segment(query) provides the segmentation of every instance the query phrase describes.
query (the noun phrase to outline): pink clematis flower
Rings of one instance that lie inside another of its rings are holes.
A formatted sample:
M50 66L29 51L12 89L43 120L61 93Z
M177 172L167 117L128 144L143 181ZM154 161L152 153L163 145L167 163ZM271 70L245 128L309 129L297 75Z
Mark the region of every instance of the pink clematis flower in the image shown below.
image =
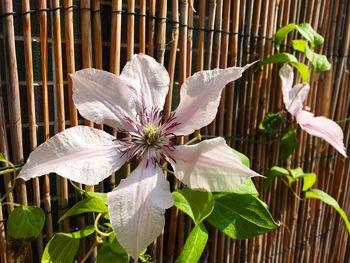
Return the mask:
M260 175L245 167L221 137L203 141L195 145L177 145L176 136L189 134L209 124L216 115L222 89L226 84L239 78L247 67L220 69L198 72L186 80L181 89L181 99L177 109L165 119L162 111L169 84L169 77L166 69L152 58L146 55L133 55L132 60L126 64L120 76L96 69L83 69L72 75L74 103L83 117L99 124L104 123L130 135L128 140L119 140L101 130L83 126L70 128L56 135L38 147L29 157L19 176L25 180L52 172L80 183L91 185L98 183L120 168L124 163L135 157L140 160L139 166L108 195L108 206L111 222L119 242L133 258L137 258L140 252L150 244L161 232L164 226L164 211L173 205L173 199L160 164L167 160L173 167L175 176L190 188L211 191L226 191L240 184L250 177Z
M292 87L294 78L293 69L288 64L284 64L279 73L280 77L282 81L282 87L283 99L286 109L295 117L297 122L303 130L312 135L319 137L323 139L333 146L336 150L344 156L347 157L343 141L344 136L341 127L335 122L325 117L314 117L313 113L303 110L303 104L308 94L310 88L309 84L298 84Z

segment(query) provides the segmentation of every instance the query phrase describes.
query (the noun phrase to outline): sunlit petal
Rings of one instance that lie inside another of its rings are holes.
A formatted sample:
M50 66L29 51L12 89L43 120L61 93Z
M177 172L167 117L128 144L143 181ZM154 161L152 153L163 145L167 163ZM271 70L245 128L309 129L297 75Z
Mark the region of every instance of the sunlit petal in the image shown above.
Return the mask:
M345 150L345 147L343 141L344 136L341 127L335 122L325 117L319 116L321 117L316 117L311 113L303 110L298 113L296 117L297 121L303 130L312 135L319 137L323 139L333 146L336 150L344 156L347 157Z
M217 138L203 141L195 145L179 145L174 152L170 153L176 162L170 161L174 169L176 177L191 188L216 192L225 191L239 185L252 176L261 176L243 165L238 157L233 153L232 149L228 146L223 138L219 137Z
M165 68L160 64L153 58L149 56L142 54L135 54L132 58L125 66L120 76L120 78L132 83L136 90L138 99L136 106L138 112L142 112L145 108L149 110L153 108L157 108L162 109L164 104L166 95L167 95L169 86L169 76Z
M309 84L298 84L293 87L292 88L293 80L294 76L292 67L287 64L284 64L282 68L280 70L279 74L282 81L282 88L283 100L286 108L294 117L297 113L297 112L303 108L303 103L305 100L308 94L309 90L310 89Z
M77 182L90 185L96 184L100 182L122 166L126 160L118 149L118 145L115 141L111 141L115 138L103 131L84 126L76 126L57 134L35 149L30 155L27 162L21 171L18 177L26 180L46 174L54 172L62 176Z
M81 115L85 118L99 124L103 123L115 128L129 130L127 124L124 119L126 117L134 118L136 116L135 101L138 100L138 95L133 84L122 79L111 73L96 69L89 68L78 71L71 75L73 83L73 100Z
M108 194L108 208L113 229L116 233L117 238L120 243L135 260L142 250L152 243L161 232L164 226L165 221L164 216L165 210L173 205L172 197L169 188L169 184L165 179L161 169L158 166L148 165L146 169L146 162L145 158L134 171L126 179L122 181L118 187Z
M180 102L177 109L175 111L175 122L181 123L174 128L173 132L177 135L187 135L193 132L194 130L202 128L212 122L216 115L218 106L220 101L221 92L225 85L241 77L243 72L253 64L250 64L244 67L232 67L225 69L216 69L198 72L187 79L181 87L180 98Z

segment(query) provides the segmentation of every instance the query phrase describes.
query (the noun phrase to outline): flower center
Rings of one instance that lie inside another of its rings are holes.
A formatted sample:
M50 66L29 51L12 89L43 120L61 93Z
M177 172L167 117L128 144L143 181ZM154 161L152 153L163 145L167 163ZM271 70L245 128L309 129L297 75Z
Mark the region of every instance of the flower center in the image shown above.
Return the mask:
M155 143L157 138L157 129L153 123L148 123L143 129L145 141L148 145L151 145Z

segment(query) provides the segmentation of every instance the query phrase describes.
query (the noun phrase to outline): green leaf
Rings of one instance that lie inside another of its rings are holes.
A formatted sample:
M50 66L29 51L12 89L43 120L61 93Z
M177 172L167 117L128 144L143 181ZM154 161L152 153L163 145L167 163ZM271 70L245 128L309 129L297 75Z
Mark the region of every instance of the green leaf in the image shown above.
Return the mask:
M103 263L107 262L116 263L127 263L130 261L130 257L128 255L116 239L114 234L113 234L108 238L107 242L105 241L99 248L97 254L97 259L96 263Z
M233 148L232 149L233 153L238 157L239 157L243 165L247 166L246 167L250 168L250 161L248 157L242 153L238 151Z
M15 239L21 239L34 238L40 235L44 225L45 221L45 214L42 209L37 207L20 205L20 206L16 207L10 215L8 219L7 228L8 234Z
M273 166L269 171L267 176L264 181L264 192L266 192L270 186L273 180L278 177L285 176L289 176L289 171L281 167L275 166Z
M297 25L295 23L291 23L281 28L276 32L275 37L275 42L278 49L280 45L286 36L292 31L297 28Z
M312 198L314 199L318 199L329 205L335 209L340 215L343 219L346 225L347 229L350 235L350 223L348 218L345 212L339 205L337 201L332 197L323 191L318 189L311 189L305 193L306 198L308 199Z
M305 48L305 53L306 57L310 60L315 68L315 72L317 73L324 72L330 70L331 66L326 56L321 54L315 53L312 49L311 50L307 44Z
M296 129L294 128L289 128L283 135L281 139L280 150L280 158L285 159L291 155L297 146L297 142L298 144Z
M293 178L293 179L297 180L302 177L304 176L304 172L303 172L302 168L298 167L293 169L288 169L288 170L290 174Z
M85 227L80 230L74 232L68 233L61 233L61 234L66 236L70 238L73 238L78 239L86 237L94 233L95 231L95 229L93 225L90 225Z
M80 239L76 238L71 238L67 236L63 233L56 233L46 246L43 254L41 262L44 263L70 263L74 262L74 258L77 252L79 247Z
M303 53L305 53L306 47L307 46L307 42L303 39L295 39L297 40L292 40L292 44L293 48L294 49Z
M257 65L258 68L262 66L267 64L278 63L289 63L297 69L301 76L303 81L304 82L308 81L309 77L309 70L307 66L305 64L298 62L297 58L293 55L288 53L277 53L265 59Z
M195 224L198 225L212 212L214 205L214 199L212 193L208 192L191 190L190 188L183 188L185 189L175 191L172 193L175 205L179 209L191 217Z
M0 162L7 162L7 161L4 154L0 152Z
M304 23L298 25L297 28L301 35L309 41L313 47L316 46L323 44L324 40L324 38L313 29L310 24L306 23Z
M304 192L310 189L315 183L317 179L317 175L314 173L305 173L303 176L303 184L302 191L304 191Z
M83 199L77 203L63 215L60 219L60 221L64 220L66 218L76 215L89 212L107 213L108 211L107 205L102 201L98 198L93 197L90 197Z
M276 134L277 130L282 122L283 118L282 117L282 113L280 112L275 113L273 112L270 112L266 113L263 120L259 125L259 131L265 134L272 135Z
M266 204L256 197L249 195L243 195L232 193L223 194L215 195L215 203L214 210L207 219L208 222L216 228L223 232L230 237L234 239L244 239L254 237L275 229L278 225L274 220L268 210Z
M208 238L208 234L206 229L203 224L199 224L193 229L187 239L182 251L180 255L175 262L176 263L186 263L199 262L199 260L202 254L207 242Z
M99 192L93 192L85 191L84 194L86 197L95 198L99 199L100 200L106 204L107 204L107 193Z
M225 192L240 194L249 194L257 197L258 195L259 197L259 193L256 188L252 180L252 179L249 178L244 182L238 186L237 186L230 190L229 190ZM214 196L220 195L222 193L214 193Z

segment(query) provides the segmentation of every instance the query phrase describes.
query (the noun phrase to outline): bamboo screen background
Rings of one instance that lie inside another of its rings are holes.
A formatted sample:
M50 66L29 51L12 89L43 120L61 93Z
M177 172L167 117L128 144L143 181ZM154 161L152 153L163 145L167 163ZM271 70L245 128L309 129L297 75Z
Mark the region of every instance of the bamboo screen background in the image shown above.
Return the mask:
M325 42L321 49L331 62L333 68L329 72L312 76L307 104L316 115L323 115L338 121L345 133L345 144L349 150L350 98L349 75L350 1L278 0L223 0L195 1L196 14L183 0L161 1L152 0L126 1L73 0L57 1L1 0L0 57L0 151L5 153L8 159L17 164L23 163L32 149L54 134L76 124L94 125L80 118L70 101L71 83L67 80L68 74L84 67L102 68L117 74L133 53L143 52L153 56L168 69L174 89L167 99L167 111L177 105L179 86L187 76L198 70L235 65L239 66L266 57L275 52L273 36L277 29L291 22L299 23L308 22L325 37ZM266 112L283 110L280 82L278 76L279 65L265 66L261 71L249 70L242 79L224 89L217 119L201 132L205 137L224 136L229 144L249 156L253 169L265 175L272 165L295 167L299 166L308 172L316 172L318 176L317 187L332 195L350 216L350 179L349 159L344 159L327 144L298 130L299 145L292 157L286 161L278 159L279 141L259 134L256 128ZM240 241L233 241L208 226L210 238L202 258L202 262L350 262L350 240L343 222L331 208L319 202L300 200L281 182L275 182L267 194L262 193L262 180L255 180L262 198L268 205L275 219L283 224L275 231L256 238ZM52 175L17 185L15 193L6 200L38 205L45 210L47 218L42 236L32 242L26 261L36 263L47 241L54 232L80 227L85 223L83 218L73 219L58 226L57 217L79 197L64 180ZM167 221L164 233L151 248L154 262L171 262L176 259L191 228L190 220L180 212L173 208L167 211ZM6 219L13 208L8 204L0 209L0 259L5 262ZM98 186L94 190L111 190L118 180L117 174ZM1 177L1 195L11 186L10 175ZM77 259L81 259L89 246L88 241L82 243ZM291 34L282 49L290 51ZM295 184L292 190L300 194L300 184ZM111 128L96 126L113 133Z

